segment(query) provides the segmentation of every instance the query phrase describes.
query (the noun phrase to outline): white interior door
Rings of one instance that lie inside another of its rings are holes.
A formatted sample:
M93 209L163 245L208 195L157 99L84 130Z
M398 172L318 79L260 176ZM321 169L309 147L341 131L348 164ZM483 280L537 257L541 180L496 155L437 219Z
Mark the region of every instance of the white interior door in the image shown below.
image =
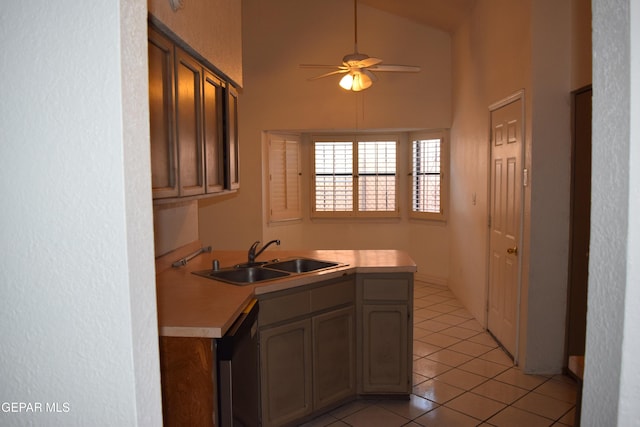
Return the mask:
M490 217L488 319L488 329L510 354L517 357L517 331L519 311L519 280L520 276L519 249L522 215L522 120L522 98L518 97L491 110L491 152Z

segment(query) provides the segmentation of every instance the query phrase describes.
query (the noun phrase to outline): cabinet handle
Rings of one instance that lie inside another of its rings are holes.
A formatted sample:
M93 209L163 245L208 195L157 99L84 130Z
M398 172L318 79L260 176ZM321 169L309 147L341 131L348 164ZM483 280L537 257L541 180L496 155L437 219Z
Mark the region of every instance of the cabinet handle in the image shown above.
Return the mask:
M507 254L514 255L516 255L516 257L518 253L518 249L516 245L515 247L507 249Z

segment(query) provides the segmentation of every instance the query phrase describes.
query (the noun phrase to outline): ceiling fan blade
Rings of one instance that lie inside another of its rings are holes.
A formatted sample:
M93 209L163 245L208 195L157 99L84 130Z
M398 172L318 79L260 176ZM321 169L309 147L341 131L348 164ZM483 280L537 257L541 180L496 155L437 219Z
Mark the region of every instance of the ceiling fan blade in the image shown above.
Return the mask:
M346 73L349 70L345 69L341 69L339 70L338 70L330 72L317 76L309 78L308 80L315 80L333 75Z
M377 76L368 69L362 69L361 72L369 77L369 78L372 82L376 82L378 80Z
M334 65L316 64L299 64L300 67L305 68L337 68L341 69L346 68L342 65Z
M381 63L382 59L370 57L359 61L357 66L360 68L372 67L373 66Z
M399 65L394 65L388 64L390 65L377 65L367 68L372 71L381 72L418 72L421 70L420 67L415 66Z

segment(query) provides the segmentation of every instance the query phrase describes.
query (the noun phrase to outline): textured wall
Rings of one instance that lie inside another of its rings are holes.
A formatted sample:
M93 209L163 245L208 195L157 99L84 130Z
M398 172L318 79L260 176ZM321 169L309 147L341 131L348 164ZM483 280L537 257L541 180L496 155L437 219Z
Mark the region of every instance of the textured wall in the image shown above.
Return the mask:
M146 4L140 1L116 2L61 2L45 3L3 2L0 6L0 30L2 34L0 106L2 129L0 148L0 190L3 200L0 228L0 402L40 405L41 411L25 412L0 411L0 425L161 425L150 193L146 48Z
M640 167L640 121L631 119L629 123L629 187L628 224L626 264L625 312L624 341L622 351L620 398L618 405L620 425L629 425L640 420L640 367L638 360L640 356L640 291L640 234ZM636 119L640 113L640 5L637 1L629 3L630 43L630 62L631 76L629 92L630 109L628 114ZM595 389L589 391L591 400L599 391ZM607 145L607 140L600 140L599 143Z
M638 219L640 179L638 175L639 155L637 142L640 134L637 121L639 86L640 36L638 3L626 0L608 0L593 3L593 45L594 49L592 203L591 238L583 410L583 426L619 425L637 425L640 414L637 403L640 398L640 371L637 366L640 353L640 332L638 328L640 305L638 259L640 260Z

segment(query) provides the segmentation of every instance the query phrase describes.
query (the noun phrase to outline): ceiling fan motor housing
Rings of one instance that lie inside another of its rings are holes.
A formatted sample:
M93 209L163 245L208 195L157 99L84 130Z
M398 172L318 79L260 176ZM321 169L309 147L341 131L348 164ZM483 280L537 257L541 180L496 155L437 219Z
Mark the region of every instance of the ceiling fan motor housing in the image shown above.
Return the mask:
M369 56L361 53L356 52L354 53L348 54L343 57L343 63L347 65L352 67L357 66L360 61L364 60L369 58Z

